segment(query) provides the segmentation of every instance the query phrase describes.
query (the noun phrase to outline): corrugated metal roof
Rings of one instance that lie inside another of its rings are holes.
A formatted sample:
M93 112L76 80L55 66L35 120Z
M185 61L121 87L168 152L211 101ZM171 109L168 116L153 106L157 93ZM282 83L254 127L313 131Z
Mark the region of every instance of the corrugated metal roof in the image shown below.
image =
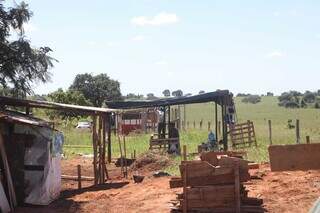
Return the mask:
M70 111L75 113L84 114L97 114L113 112L118 111L114 109L103 108L88 106L84 106L68 104L44 101L40 101L21 99L14 98L10 97L0 96L0 105L14 106L18 107L18 106L22 107L39 108L43 108L56 110L65 111Z
M232 94L227 90L217 90L217 91L198 95L178 97L165 98L149 101L151 100L133 101L126 101L110 102L106 102L106 104L109 108L116 109L129 109L140 108L157 107L175 105L187 104L200 103L210 102L212 101L216 102L221 105L222 103L229 104L232 102Z
M51 127L51 123L44 120L30 116L28 116L24 114L16 112L8 111L0 111L0 121L4 121L12 123L18 123L31 125L36 126L47 127Z

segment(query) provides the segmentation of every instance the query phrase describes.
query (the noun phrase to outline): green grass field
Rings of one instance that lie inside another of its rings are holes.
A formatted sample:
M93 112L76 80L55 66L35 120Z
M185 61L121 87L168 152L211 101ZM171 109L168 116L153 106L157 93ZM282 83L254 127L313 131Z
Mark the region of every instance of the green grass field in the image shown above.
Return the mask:
M268 133L268 119L272 121L273 144L288 144L295 143L295 129L289 129L287 126L289 119L293 120L294 125L296 119L300 119L301 137L301 141L305 143L305 136L309 135L311 138L311 142L315 142L320 141L320 110L312 108L294 109L288 109L278 106L278 102L276 97L262 97L262 101L257 104L248 104L242 103L240 98L235 98L238 122L250 120L254 122L258 145L258 147L253 146L245 149L248 154L248 159L257 162L263 162L268 161L268 155L267 148L269 144ZM187 145L188 152L196 152L198 144L207 140L207 124L209 120L213 124L214 116L214 107L212 103L200 104L187 105L186 110L186 118L189 123L189 129L186 131L181 131L181 145ZM91 145L91 134L87 131L80 131L73 128L63 128L65 136L65 145ZM148 143L150 134L145 134L141 135L129 135L126 139L128 157L136 150L136 154L140 154L148 150ZM92 148L73 148L65 147L65 152L66 156L71 156L78 153L83 153L87 154L92 152ZM112 134L112 153L113 157L119 157L119 147L117 138ZM199 128L199 121L203 119L203 127L201 131ZM196 121L196 128L193 130L193 122ZM176 157L175 162L181 159ZM222 118L218 117L219 121Z

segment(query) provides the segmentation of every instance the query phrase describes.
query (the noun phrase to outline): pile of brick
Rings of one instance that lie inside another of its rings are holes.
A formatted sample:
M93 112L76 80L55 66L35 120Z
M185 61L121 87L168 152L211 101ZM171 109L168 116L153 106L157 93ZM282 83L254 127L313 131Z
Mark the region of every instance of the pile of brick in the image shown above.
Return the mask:
M177 194L177 199L171 203L173 203L172 212L219 212L223 213L230 212L264 212L262 199L248 197L248 191L242 183L246 182L250 180L249 168L248 161L234 157L224 156L219 156L209 153L209 155L202 156L202 160L186 161L182 161L180 168L181 177L175 177L170 180L170 187L173 188L183 187L183 193Z

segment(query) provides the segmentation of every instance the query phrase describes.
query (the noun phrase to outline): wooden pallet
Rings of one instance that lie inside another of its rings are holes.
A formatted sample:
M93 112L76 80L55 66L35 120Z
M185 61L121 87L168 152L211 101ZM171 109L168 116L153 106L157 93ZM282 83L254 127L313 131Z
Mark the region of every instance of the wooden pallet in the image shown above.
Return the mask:
M257 145L256 137L255 133L254 126L253 122L248 120L247 122L234 125L230 127L230 135L233 148L244 147L251 146L253 143L256 147Z

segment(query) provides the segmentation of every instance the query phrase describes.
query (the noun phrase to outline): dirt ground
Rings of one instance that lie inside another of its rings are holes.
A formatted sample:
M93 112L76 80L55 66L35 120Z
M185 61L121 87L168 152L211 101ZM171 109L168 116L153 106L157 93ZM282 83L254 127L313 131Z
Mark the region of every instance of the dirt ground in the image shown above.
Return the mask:
M170 200L175 199L175 195L180 189L169 189L169 183L170 177L164 177L156 178L152 177L152 173L148 171L139 171L147 176L141 184L135 184L132 179L123 179L120 173L120 169L113 166L108 167L111 180L107 184L94 187L90 181L83 182L83 189L77 190L77 182L63 180L61 198L46 207L36 207L32 206L20 208L15 212L44 212L48 213L55 212L107 212L114 213L153 212L159 213L170 212ZM282 213L285 212L308 212L313 203L320 195L320 171L270 172L269 164L261 165L259 169L250 171L252 175L263 179L252 180L245 186L250 190L249 195L254 197L263 198L265 208L270 212ZM68 175L76 175L76 165L82 165L82 174L86 176L92 176L92 159L80 157L75 158L62 161L62 173Z

